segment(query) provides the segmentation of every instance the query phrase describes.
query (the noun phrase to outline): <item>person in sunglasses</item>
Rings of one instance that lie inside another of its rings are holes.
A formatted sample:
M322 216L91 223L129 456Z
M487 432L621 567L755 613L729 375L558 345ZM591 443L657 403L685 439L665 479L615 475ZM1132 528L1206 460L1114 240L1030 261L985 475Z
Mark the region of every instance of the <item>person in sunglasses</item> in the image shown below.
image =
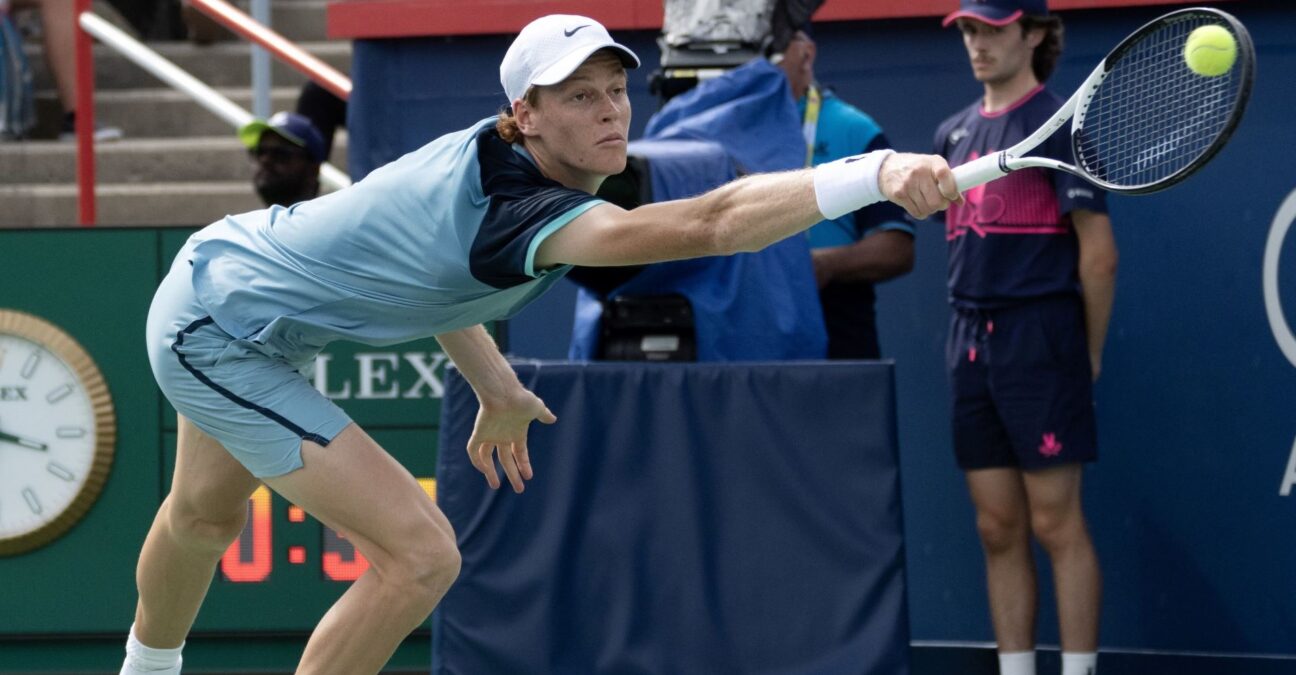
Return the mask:
M306 116L285 111L274 114L267 120L256 120L239 129L239 138L248 149L254 167L253 186L266 207L277 205L285 207L315 198L319 193L319 170L326 157L326 145L322 134Z

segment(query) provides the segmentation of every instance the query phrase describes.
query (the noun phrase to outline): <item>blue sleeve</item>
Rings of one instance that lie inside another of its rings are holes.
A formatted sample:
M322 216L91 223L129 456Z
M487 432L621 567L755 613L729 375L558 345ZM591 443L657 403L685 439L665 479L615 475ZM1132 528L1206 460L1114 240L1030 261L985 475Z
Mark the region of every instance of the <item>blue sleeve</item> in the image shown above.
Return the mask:
M472 275L482 282L498 288L507 288L527 282L541 275L534 268L534 257L539 244L548 236L585 211L604 202L592 194L568 188L544 176L534 164L495 134L490 128L476 137L482 192L489 202L472 242L469 264Z
M1081 209L1101 213L1107 213L1106 191L1083 179L1063 171L1050 170L1058 202L1060 215L1065 215L1073 211ZM1041 153L1045 156L1072 165L1076 163L1071 147L1069 127L1065 126L1052 135L1045 143Z
M892 230L904 231L913 236L914 228L904 209L890 201L884 201L859 209L853 213L856 230L861 239L871 233ZM891 148L891 144L882 133L877 133L863 151L867 152Z
M590 208L604 202L590 194L558 186L536 186L523 194L499 194L491 196L491 203L481 224L471 250L471 270L474 278L498 288L506 288L527 282L539 275L533 264L536 249L545 238Z

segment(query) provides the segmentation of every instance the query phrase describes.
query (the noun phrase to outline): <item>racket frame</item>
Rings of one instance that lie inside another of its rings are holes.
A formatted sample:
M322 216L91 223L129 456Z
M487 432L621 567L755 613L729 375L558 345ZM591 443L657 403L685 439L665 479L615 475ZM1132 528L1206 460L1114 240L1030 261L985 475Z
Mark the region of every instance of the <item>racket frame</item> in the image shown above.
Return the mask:
M994 180L1018 169L1038 167L1063 171L1077 176L1110 192L1129 194L1144 194L1158 191L1176 184L1195 172L1216 155L1235 131L1250 95L1254 70L1254 47L1248 32L1238 20L1229 14L1212 8L1196 7L1173 11L1150 21L1128 36L1100 62L1075 92L1046 123L1029 136L1008 149L993 153L956 167L952 171L960 192ZM1208 13L1227 26L1238 42L1238 67L1242 68L1240 89L1228 121L1209 147L1185 167L1167 177L1145 184L1130 186L1112 184L1091 174L1083 168L1049 158L1024 155L1045 141L1070 119L1071 123L1071 140L1073 157L1079 157L1080 130L1090 103L1108 74L1123 55L1146 34L1183 15Z

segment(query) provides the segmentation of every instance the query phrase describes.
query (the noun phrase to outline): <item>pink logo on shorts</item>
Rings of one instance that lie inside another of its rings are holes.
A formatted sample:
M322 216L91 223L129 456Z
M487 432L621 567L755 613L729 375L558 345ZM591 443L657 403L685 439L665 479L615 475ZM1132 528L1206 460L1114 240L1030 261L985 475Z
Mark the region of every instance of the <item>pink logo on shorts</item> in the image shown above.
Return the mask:
M1054 433L1045 433L1042 438L1042 442L1038 448L1039 453L1047 457L1054 457L1060 454L1063 448L1062 444L1058 442Z

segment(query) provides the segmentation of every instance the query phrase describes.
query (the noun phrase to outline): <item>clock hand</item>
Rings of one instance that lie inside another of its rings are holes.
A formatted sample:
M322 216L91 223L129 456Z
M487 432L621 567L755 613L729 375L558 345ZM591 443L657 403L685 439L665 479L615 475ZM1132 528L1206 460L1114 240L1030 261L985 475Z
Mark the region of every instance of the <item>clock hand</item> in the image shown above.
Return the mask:
M0 441L12 443L35 450L48 451L48 446L47 444L20 437L0 431Z

